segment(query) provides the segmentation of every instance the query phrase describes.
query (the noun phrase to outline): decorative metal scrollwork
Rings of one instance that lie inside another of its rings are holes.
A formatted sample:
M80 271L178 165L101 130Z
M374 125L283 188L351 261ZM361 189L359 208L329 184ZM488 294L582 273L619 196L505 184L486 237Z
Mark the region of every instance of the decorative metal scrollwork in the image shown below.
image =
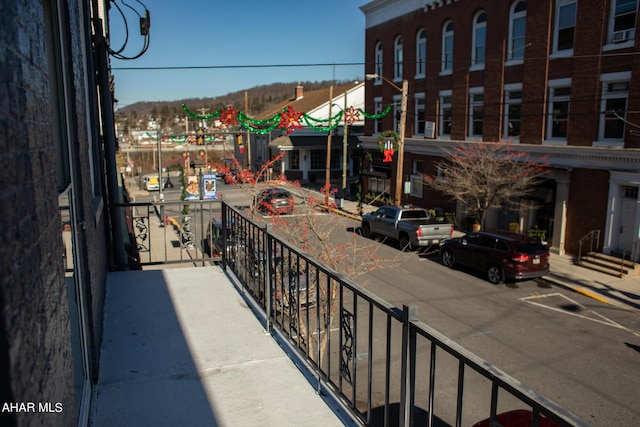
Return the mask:
M149 246L148 242L149 238L148 232L147 217L135 217L133 218L135 229L135 235L137 247L138 252L149 252Z
M352 384L352 380L350 368L350 363L353 359L353 348L354 344L353 339L353 314L348 311L343 307L341 311L341 324L342 342L340 358L340 375L350 384Z

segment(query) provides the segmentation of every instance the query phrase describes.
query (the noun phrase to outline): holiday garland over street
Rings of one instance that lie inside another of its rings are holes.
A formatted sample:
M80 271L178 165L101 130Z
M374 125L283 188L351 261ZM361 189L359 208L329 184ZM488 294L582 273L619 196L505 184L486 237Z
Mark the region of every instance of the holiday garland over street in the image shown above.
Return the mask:
M329 132L334 130L343 119L346 125L351 125L360 118L360 114L368 119L379 119L388 114L391 109L392 105L387 106L387 108L378 114L368 114L362 109L356 109L352 106L346 110L342 111L327 119L319 119L312 117L306 113L297 111L290 105L285 108L270 118L262 120L254 119L249 117L244 113L231 106L218 110L211 114L207 115L198 115L189 110L185 104L181 104L183 110L192 117L199 120L204 120L217 119L228 127L241 127L252 133L261 134L266 134L277 128L282 129L286 135L291 134L294 130L302 128L302 122L312 129L319 132Z

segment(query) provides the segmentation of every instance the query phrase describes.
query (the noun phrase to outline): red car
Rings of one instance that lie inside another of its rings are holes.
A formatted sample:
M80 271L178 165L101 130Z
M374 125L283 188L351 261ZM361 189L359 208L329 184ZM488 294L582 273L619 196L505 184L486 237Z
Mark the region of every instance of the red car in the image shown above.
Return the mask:
M506 280L516 280L537 278L549 274L549 254L548 247L542 244L539 239L514 232L498 231L496 232L473 232L460 237L443 241L440 245L440 258L443 265L450 267L460 265L486 273L489 282L496 284Z

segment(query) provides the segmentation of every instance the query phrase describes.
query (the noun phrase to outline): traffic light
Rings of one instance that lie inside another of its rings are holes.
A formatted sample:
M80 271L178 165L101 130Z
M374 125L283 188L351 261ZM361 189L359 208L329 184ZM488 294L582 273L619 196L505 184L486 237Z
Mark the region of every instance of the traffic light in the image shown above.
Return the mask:
M237 133L236 136L238 145L239 153L242 154L244 153L244 149L243 134L241 133Z
M199 128L196 133L196 137L197 145L204 145L205 141L204 140L204 130L205 129Z

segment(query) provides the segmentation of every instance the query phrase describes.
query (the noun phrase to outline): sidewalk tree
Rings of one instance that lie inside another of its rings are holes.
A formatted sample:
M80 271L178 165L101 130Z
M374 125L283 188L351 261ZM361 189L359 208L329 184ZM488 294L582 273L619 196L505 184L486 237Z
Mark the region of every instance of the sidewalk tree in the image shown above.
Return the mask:
M236 185L244 190L253 202L247 208L247 213L255 219L269 221L275 234L307 255L346 277L353 280L378 269L395 267L410 255L399 251L392 259L380 257L377 253L381 245L361 237L353 220L340 215L323 215L336 209L335 203L327 205L324 201L325 188L321 188L318 192L310 191L300 186L299 182L289 181L283 176L273 185L285 188L305 202L295 204L294 215L263 215L256 198L262 188L259 184L267 176L268 170L281 160L284 153L282 152L253 173L240 171L233 177L229 177L227 183ZM306 336L306 331L317 326L318 334L310 333L309 354L320 354L321 360L317 363L322 363L328 355L328 335L335 320L337 301L339 294L339 283L332 279L329 286L320 286L316 283L308 283L308 293L317 293L317 303L313 309L319 310L320 325L307 324L308 318L301 316L300 332L302 337ZM336 236L348 239L343 243L336 243ZM310 316L312 321L316 316Z
M423 182L428 186L463 203L484 229L487 212L492 208L508 208L515 209L531 203L526 199L535 189L536 185L543 181L549 171L545 163L532 161L527 154L508 142L471 142L457 144L445 150L444 160L435 163L439 174L435 176L423 174Z

